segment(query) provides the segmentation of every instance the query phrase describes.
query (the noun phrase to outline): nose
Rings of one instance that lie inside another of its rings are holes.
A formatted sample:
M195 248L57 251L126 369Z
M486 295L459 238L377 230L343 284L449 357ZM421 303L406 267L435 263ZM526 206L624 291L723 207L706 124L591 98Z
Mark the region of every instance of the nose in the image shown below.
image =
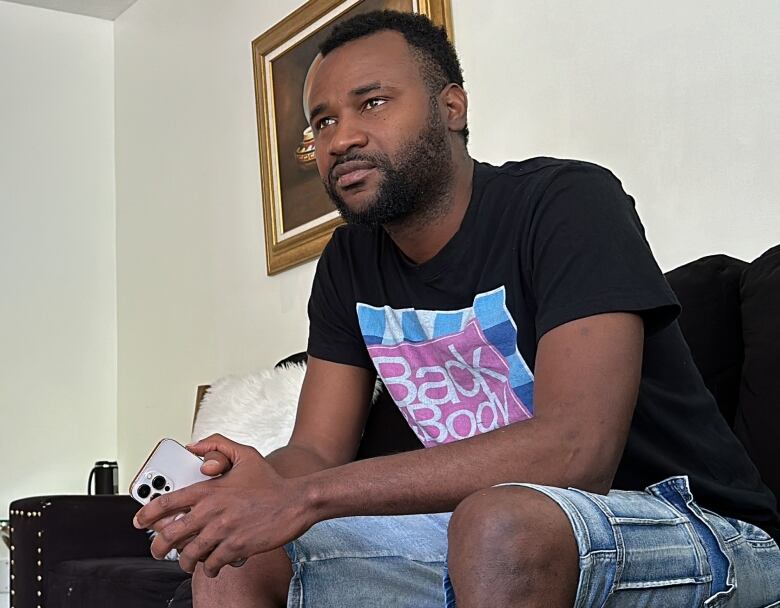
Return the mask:
M361 148L365 146L367 142L367 134L361 126L357 117L352 117L347 115L340 118L333 127L333 134L330 141L329 151L331 155L338 156L344 155L353 148Z

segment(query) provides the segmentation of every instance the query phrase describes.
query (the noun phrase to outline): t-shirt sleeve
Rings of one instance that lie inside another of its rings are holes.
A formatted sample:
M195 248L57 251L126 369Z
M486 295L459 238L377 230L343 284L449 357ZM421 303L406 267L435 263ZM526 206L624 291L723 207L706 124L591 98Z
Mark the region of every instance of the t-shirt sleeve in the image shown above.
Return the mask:
M586 163L578 163L557 172L545 187L531 221L526 259L530 261L530 282L536 305L536 325L537 339L555 327L576 319L607 312L631 312L639 314L644 320L646 333L651 334L674 321L679 312L679 303L652 255L631 197L625 193L619 181L608 170Z
M311 356L332 362L374 369L358 324L354 291L349 269L350 257L344 242L343 228L334 233L333 237L326 247L318 263L308 304L309 332L307 351Z

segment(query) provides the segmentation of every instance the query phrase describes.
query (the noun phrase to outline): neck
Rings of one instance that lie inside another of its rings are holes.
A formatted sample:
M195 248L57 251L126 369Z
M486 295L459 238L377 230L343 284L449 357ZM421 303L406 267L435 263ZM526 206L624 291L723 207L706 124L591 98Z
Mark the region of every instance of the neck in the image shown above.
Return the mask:
M473 169L473 160L465 151L462 156L453 159L453 178L448 190L440 195L439 200L432 201L426 207L426 212L407 218L400 222L384 225L385 230L396 245L410 260L417 264L425 263L434 257L458 231L468 208L472 191Z

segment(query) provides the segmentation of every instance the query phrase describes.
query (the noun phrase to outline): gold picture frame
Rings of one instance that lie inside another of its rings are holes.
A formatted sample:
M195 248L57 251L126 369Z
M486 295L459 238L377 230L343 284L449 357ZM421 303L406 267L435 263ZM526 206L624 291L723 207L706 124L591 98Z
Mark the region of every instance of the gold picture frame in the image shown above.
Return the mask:
M252 42L265 242L267 274L272 275L319 256L334 230L342 221L326 194L316 170L312 142L305 130L308 126L302 107L303 84L307 70L318 51L318 47L334 24L355 14L380 9L406 10L427 15L436 25L443 25L452 41L452 17L450 0L310 0L305 4Z

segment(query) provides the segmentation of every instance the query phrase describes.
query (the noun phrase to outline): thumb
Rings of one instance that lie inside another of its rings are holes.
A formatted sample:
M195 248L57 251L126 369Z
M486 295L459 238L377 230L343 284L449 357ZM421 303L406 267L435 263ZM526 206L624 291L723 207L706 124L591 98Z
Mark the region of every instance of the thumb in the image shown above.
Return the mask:
M232 468L232 463L224 453L217 451L209 451L204 456L204 461L200 469L203 474L213 477L224 474L225 473Z

